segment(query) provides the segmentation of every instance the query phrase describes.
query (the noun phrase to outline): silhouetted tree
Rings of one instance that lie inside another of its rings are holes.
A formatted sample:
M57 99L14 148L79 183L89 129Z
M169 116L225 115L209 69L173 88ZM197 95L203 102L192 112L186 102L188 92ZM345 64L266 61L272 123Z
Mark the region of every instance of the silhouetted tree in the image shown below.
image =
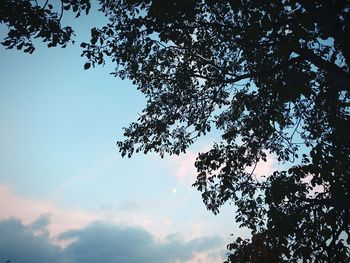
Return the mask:
M218 213L221 205L227 202L233 202L238 208L235 219L241 226L251 228L252 240L238 239L227 247L232 251L227 262L345 262L349 260L350 228L349 122L350 90L350 1L295 0L273 1L235 1L185 0L181 1L145 0L101 1L102 10L109 19L108 25L92 29L91 43L82 43L83 53L88 59L86 66L104 64L107 57L116 64L115 76L130 79L147 97L147 104L138 120L125 129L126 141L117 142L122 155L130 156L135 152L156 152L160 154L181 154L199 137L214 128L222 133L222 140L215 143L210 151L199 154L196 163L198 175L194 186L202 193L203 201L209 210ZM288 169L275 171L262 179L255 176L254 168L259 161L266 161L267 154L272 154Z
M91 43L82 43L83 54L88 60L84 67L88 69L109 59L116 64L115 76L130 79L147 98L147 104L138 120L125 129L126 140L117 143L123 156L130 156L135 152L156 152L161 155L182 153L200 136L205 135L213 128L222 134L221 140L216 142L211 150L199 154L196 163L198 175L194 185L202 194L203 200L208 209L217 214L224 203L231 202L237 206L236 221L252 230L252 238L248 240L238 238L227 246L230 251L227 262L348 262L350 255L350 166L349 162L350 68L350 1L320 0L247 1L143 0L100 0L101 10L109 19L107 26L91 29ZM256 176L255 168L259 161L266 161L268 153L275 156L285 169L277 170L263 177Z

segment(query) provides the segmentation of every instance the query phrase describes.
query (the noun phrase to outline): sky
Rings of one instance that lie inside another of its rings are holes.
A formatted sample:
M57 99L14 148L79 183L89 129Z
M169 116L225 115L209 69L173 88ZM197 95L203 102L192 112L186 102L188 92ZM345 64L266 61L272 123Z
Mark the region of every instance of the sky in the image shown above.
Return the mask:
M1 45L0 74L0 263L11 259L13 263L50 262L68 263L109 262L127 263L136 262L203 263L222 262L225 257L227 243L237 236L248 237L248 232L234 224L234 206L223 206L220 214L214 215L204 207L199 192L190 185L195 181L194 161L198 152L209 150L216 136L207 136L193 145L185 155L161 158L153 154L138 154L129 159L121 157L116 146L117 141L123 139L123 128L136 119L146 100L128 80L123 81L110 75L113 70L113 64L85 71L83 67L85 61L81 56L80 42L89 40L90 27L103 24L103 16L95 11L90 15L74 20L69 17L65 18L76 31L75 45L70 45L66 48L48 48L41 42L35 42L36 50L32 55L15 50L6 50ZM273 168L272 160L259 167L261 174ZM3 26L0 31L1 39L5 36Z

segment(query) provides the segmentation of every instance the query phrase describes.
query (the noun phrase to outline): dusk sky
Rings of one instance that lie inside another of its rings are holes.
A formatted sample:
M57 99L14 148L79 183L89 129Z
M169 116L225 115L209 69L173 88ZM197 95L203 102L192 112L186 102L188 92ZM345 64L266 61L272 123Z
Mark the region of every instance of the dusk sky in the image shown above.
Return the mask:
M153 154L136 154L130 159L122 158L116 146L117 141L123 139L123 128L136 119L144 105L144 98L131 83L116 78L108 74L114 69L112 64L88 70L83 69L84 62L79 45L82 41L89 41L90 27L103 24L102 14L95 12L76 20L66 19L76 31L75 45L70 45L66 48L47 48L45 44L37 42L35 52L29 55L17 50L6 50L1 45L0 76L0 232L0 263L10 259L12 263L70 262L74 263L103 262L118 262L123 263L140 262L199 263L222 262L226 254L225 246L233 238L240 236L247 237L248 233L234 224L234 207L228 205L216 216L206 210L199 192L191 186L195 179L194 161L198 152L208 150L217 136L213 134L201 139L191 147L186 155L167 157L163 159ZM270 160L259 168L261 173L271 169L274 163ZM3 26L0 31L2 40L5 32Z

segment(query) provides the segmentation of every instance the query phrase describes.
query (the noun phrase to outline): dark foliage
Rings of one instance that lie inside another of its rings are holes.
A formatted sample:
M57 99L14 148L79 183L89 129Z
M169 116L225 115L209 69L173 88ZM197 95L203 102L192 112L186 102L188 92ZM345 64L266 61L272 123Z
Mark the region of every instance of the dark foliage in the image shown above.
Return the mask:
M70 26L62 27L61 20L64 12L71 9L76 15L76 17L80 16L81 12L88 14L91 6L90 4L90 0L63 0L57 1L23 0L0 0L0 22L8 26L8 30L7 37L1 43L9 49L16 48L25 52L33 53L35 49L33 43L33 39L38 38L45 42L48 42L48 47L54 47L58 45L64 47L72 40L73 30ZM56 11L54 5L56 5L59 4L58 12Z
M313 1L299 0L271 1L194 1L131 0L127 1L101 1L103 11L110 20L106 27L92 29L90 43L83 43L83 54L88 60L86 66L105 63L107 57L117 65L114 75L132 80L148 99L146 107L137 121L125 129L126 140L118 143L121 153L130 157L133 153L155 151L161 155L182 153L198 138L214 128L222 133L222 140L217 142L210 151L199 154L196 163L198 177L194 185L202 194L203 200L209 210L218 213L220 206L226 202L233 202L238 208L235 220L252 231L252 240L238 239L227 247L231 252L228 257L228 262L343 262L349 261L350 227L349 123L350 59L350 1ZM266 160L268 154L272 154L289 169L276 171L258 179L253 172L257 162Z

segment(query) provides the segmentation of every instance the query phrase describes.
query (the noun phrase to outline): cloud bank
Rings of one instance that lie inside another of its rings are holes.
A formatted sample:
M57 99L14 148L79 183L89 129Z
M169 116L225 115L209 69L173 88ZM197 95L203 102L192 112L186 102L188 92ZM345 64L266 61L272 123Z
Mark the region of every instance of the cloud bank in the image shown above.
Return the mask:
M74 230L70 230L62 233L57 237L62 240L75 240L64 248L62 248L52 243L46 228L49 223L49 216L43 215L29 225L24 225L19 219L13 218L0 220L0 231L1 235L0 244L0 262L5 262L9 260L14 263L89 263L101 262L108 263L128 263L145 262L156 263L197 262L196 258L200 258L203 253L207 258L200 262L212 262L207 255L213 250L212 260L214 261L214 257L219 257L215 252L217 248L223 246L219 237L207 237L194 239L189 241L185 241L178 236L174 235L166 237L163 241L157 240L151 233L140 227L122 227L104 222L95 222L82 229Z

